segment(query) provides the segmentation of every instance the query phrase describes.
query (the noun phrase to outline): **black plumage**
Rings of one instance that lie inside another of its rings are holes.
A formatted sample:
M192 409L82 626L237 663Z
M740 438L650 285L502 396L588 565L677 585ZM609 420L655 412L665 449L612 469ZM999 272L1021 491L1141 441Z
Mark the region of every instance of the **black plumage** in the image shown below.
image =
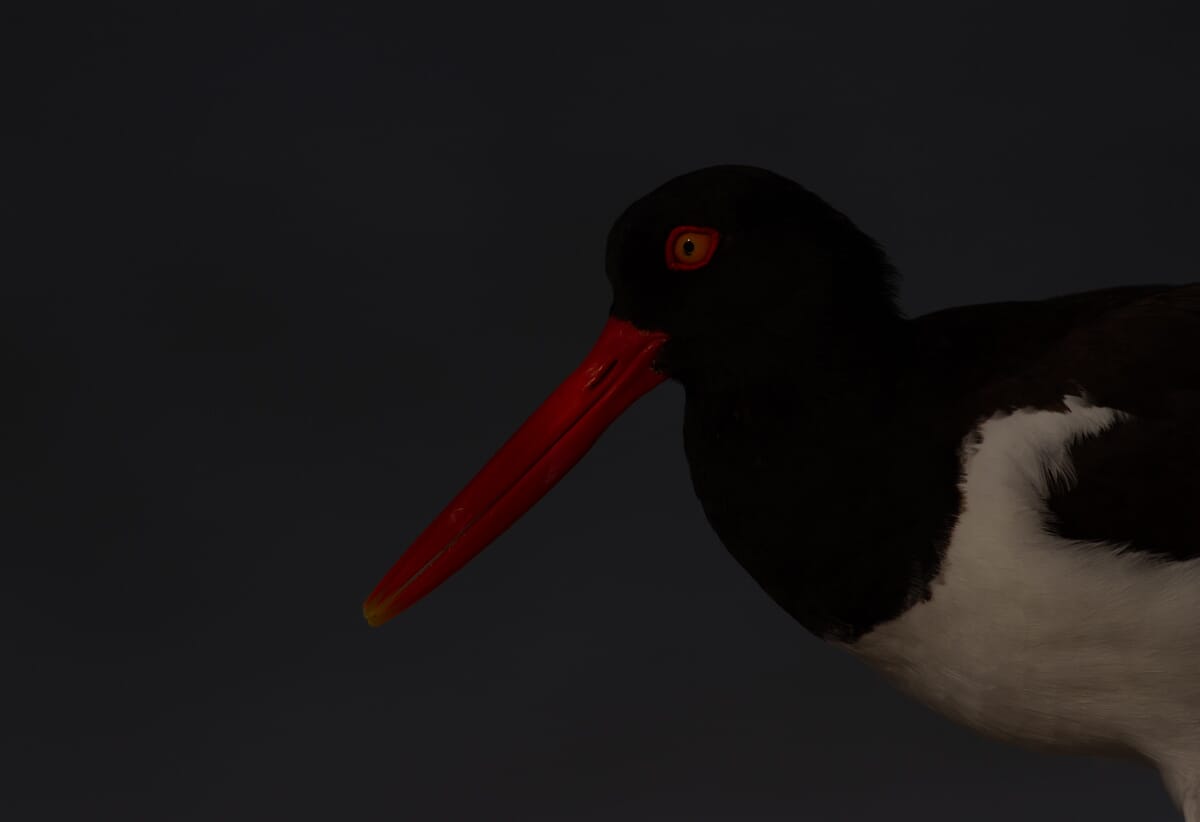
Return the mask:
M608 264L616 316L671 334L659 366L686 387L685 442L693 483L708 518L728 549L780 605L818 635L850 641L928 596L949 533L960 511L961 448L983 419L1021 409L1062 409L1067 394L1129 413L1134 419L1075 445L1076 482L1057 485L1046 503L1053 527L1066 538L1115 543L1177 561L1200 556L1200 520L1192 501L1200 487L1200 360L1200 286L1145 286L1109 289L1043 300L960 307L905 320L894 303L896 273L879 247L835 209L793 182L759 169L723 165L676 178L628 208L610 234ZM663 271L658 250L673 225L709 225L722 232L721 251L704 270L683 272Z

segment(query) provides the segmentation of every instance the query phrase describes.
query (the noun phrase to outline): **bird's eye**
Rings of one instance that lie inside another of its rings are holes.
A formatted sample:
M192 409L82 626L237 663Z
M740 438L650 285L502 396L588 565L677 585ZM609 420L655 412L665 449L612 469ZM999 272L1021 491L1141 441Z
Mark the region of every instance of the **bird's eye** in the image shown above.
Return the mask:
M717 246L719 234L715 229L695 226L679 226L671 231L666 244L666 263L669 268L676 270L690 270L702 267L709 262Z

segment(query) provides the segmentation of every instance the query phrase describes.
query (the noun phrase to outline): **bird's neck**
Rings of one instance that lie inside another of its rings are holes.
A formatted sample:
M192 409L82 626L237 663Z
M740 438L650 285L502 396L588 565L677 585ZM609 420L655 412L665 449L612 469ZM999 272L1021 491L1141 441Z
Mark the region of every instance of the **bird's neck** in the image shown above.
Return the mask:
M850 640L903 611L937 571L942 544L958 504L954 448L939 447L910 409L914 406L906 388L904 331L900 324L884 333L844 340L841 348L827 338L821 348L796 348L771 378L686 382L685 445L695 489L709 520L728 549L780 605L817 635Z

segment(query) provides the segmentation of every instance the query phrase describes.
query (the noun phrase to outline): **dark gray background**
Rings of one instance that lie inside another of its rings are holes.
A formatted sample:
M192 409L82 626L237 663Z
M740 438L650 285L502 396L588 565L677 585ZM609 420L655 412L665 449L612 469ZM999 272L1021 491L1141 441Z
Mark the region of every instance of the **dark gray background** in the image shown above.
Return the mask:
M710 533L689 487L680 440L681 391L667 385L633 408L545 501L449 584L381 631L366 628L359 602L422 526L592 344L608 304L601 262L606 228L627 202L671 176L715 161L763 164L809 185L884 243L904 274L907 311L1129 283L1196 279L1200 57L1195 3L707 3L391 4L391 10L302 12L288 2L246 8L237 16L79 12L5 24L4 296L0 306L4 688L2 815L9 819L836 820L1174 819L1155 773L1141 766L1037 755L979 739L899 696L867 669L807 635L756 589Z

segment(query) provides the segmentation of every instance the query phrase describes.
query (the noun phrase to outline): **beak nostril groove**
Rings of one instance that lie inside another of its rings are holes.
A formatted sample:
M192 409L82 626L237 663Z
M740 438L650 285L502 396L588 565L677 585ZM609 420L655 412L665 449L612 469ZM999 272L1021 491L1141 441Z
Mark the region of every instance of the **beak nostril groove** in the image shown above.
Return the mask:
M593 390L604 381L606 377L610 375L618 363L618 359L612 359L594 373L585 385L585 389L589 390Z

